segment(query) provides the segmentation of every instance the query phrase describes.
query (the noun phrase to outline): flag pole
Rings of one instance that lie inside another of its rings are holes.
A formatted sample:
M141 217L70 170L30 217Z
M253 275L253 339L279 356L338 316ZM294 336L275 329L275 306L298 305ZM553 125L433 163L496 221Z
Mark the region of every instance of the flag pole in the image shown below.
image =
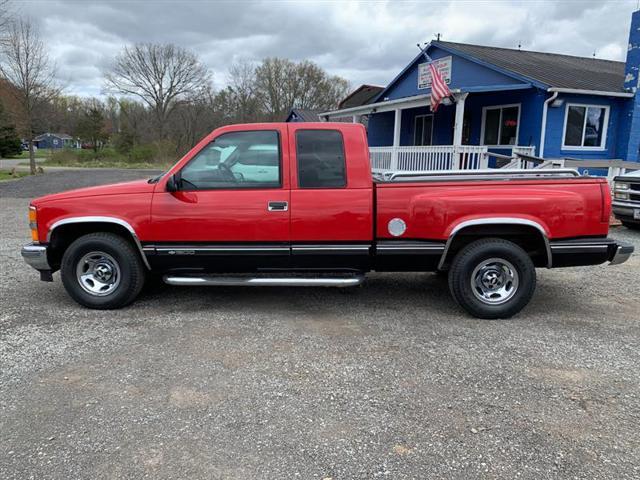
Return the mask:
M426 44L424 48L419 45L421 44L418 43L416 44L417 46L420 50L427 61L427 62L432 63L433 63L433 61L431 57L427 54L427 51L431 44L430 42Z

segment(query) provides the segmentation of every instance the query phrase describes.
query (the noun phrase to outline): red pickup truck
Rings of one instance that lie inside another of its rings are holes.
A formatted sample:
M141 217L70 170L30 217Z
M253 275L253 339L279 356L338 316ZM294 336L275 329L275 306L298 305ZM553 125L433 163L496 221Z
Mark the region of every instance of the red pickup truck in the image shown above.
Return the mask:
M372 176L365 129L359 124L327 123L276 123L226 126L213 131L170 169L154 179L80 189L42 197L33 201L29 211L33 243L22 248L22 256L49 281L58 269L68 294L85 307L105 309L123 307L135 299L149 274L158 274L171 285L222 285L349 286L361 283L366 272L440 271L448 276L449 289L457 302L472 315L483 318L504 318L514 315L528 303L535 291L537 266L549 268L624 262L634 250L632 246L607 238L612 203L606 180L581 176L572 170L480 171L431 172L408 175Z

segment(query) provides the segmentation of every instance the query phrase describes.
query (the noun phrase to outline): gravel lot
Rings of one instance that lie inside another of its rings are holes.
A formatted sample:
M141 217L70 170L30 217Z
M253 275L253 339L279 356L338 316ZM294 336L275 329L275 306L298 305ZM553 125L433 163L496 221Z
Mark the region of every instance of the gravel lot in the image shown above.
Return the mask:
M125 310L105 312L85 310L69 300L56 274L54 283L43 283L20 258L19 247L28 240L26 199L42 193L143 176L148 172L115 171L60 172L0 184L0 479L48 478L206 478L210 479L261 478L349 479L392 478L531 478L629 479L640 477L640 254L621 266L539 271L539 288L530 306L516 318L508 321L482 321L469 318L454 304L442 279L426 274L371 274L365 287L349 293L328 289L199 289L159 287ZM632 242L640 249L640 234L619 227L611 235Z

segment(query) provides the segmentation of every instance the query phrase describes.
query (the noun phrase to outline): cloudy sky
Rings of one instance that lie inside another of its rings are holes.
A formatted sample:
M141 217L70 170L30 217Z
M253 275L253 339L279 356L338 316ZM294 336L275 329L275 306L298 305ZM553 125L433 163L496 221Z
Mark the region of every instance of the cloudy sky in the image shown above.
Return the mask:
M444 40L515 48L520 42L525 49L589 56L595 51L598 58L625 60L631 12L638 8L638 0L474 1L302 1L116 0L13 0L13 11L35 20L57 66L59 78L67 85L67 92L80 95L100 95L102 83L102 73L124 45L136 42L169 42L178 44L196 52L213 73L216 89L225 85L228 65L239 60L256 61L268 56L286 57L295 60L310 59L332 73L345 77L355 86L361 83L386 84L416 55L416 42L430 41L438 31Z

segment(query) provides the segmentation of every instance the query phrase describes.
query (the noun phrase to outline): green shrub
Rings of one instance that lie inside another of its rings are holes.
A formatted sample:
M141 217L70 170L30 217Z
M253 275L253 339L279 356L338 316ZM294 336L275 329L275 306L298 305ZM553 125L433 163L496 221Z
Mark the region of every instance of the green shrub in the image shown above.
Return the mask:
M134 147L134 136L130 132L126 131L122 131L121 133L114 135L112 140L116 152L123 156L128 156Z
M92 161L96 159L96 155L94 154L93 150L85 149L81 149L83 150L77 150L71 153L74 153L77 161L82 162L88 162Z
M169 140L161 140L163 141L158 141L153 144L156 151L154 159L155 163L164 164L171 163L175 162L177 154L176 153L176 144Z
M13 126L7 126L0 128L0 157L6 157L20 155L21 151L21 142Z
M57 164L63 165L70 165L78 162L78 155L77 150L67 149L55 149L51 151L51 161Z
M140 145L132 148L129 154L128 159L130 163L149 163L153 161L156 152L152 145Z
M153 165L164 168L169 165L175 162L175 154L171 150L175 148L170 144L155 144L138 145L132 148L128 155L120 153L116 148L111 146L102 148L97 152L87 149L82 150L78 149L67 149L53 150L47 164L54 165L80 167L96 167L117 168L130 167L134 168L147 167Z

